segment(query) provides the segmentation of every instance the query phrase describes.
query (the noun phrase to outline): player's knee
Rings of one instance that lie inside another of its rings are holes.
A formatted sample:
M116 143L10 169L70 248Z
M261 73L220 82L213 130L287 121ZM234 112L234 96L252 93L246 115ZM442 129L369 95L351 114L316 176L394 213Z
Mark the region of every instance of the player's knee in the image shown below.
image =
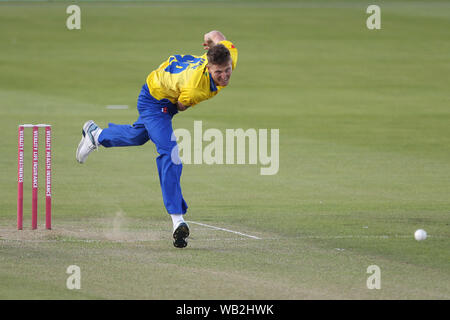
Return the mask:
M150 139L147 137L139 137L134 140L136 141L134 141L136 146L139 146L144 144Z
M164 159L162 158L169 160L174 164L178 165L181 164L181 160L179 156L179 152L178 145L175 143L171 144L169 144L165 146L159 146L157 149L158 153L160 154L159 158Z

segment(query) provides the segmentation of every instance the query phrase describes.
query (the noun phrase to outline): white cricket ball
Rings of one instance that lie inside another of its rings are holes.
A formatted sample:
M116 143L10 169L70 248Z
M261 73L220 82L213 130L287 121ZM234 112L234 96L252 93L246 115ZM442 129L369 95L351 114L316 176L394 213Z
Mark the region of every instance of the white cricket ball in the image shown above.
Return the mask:
M425 230L421 229L419 229L415 231L414 236L417 241L421 241L426 239L427 238L427 234Z

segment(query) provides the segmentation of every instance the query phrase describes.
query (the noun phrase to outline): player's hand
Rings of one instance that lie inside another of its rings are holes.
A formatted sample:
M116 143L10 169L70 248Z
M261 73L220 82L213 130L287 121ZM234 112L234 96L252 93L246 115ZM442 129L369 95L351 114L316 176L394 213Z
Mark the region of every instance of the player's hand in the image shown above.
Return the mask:
M205 42L201 45L203 45L204 50L210 50L208 49L212 46L206 42Z
M203 46L205 50L207 50L220 42L220 41L225 40L226 40L225 36L219 31L215 30L209 32L204 35L204 39Z
M203 45L205 51L206 50L210 50L208 49L215 45L211 37L210 33L208 33L204 35L204 41L202 45Z
M177 101L177 108L179 111L183 111L187 110L190 106L186 106L181 103Z

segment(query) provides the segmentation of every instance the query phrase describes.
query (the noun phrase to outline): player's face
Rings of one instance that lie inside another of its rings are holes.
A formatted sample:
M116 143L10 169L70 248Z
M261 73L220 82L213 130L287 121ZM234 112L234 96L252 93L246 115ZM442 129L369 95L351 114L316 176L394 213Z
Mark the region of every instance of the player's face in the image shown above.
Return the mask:
M232 70L232 63L230 60L230 62L223 65L216 65L212 64L208 65L208 69L211 76L216 85L220 86L224 86L228 85L231 76Z

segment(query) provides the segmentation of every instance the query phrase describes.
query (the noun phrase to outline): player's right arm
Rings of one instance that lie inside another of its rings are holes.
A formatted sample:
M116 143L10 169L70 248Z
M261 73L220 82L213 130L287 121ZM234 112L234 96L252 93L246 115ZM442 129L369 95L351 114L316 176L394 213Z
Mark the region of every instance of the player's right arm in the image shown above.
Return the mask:
M204 41L203 46L205 50L207 50L217 44L221 41L226 40L225 36L219 31L215 30L209 32L204 35Z
M215 45L219 44L220 43L222 44L229 49L232 58L233 64L233 71L236 66L238 58L238 53L236 48L231 41L228 41L224 35L219 31L215 30L209 32L204 35L204 40L203 45L205 50L208 50Z

